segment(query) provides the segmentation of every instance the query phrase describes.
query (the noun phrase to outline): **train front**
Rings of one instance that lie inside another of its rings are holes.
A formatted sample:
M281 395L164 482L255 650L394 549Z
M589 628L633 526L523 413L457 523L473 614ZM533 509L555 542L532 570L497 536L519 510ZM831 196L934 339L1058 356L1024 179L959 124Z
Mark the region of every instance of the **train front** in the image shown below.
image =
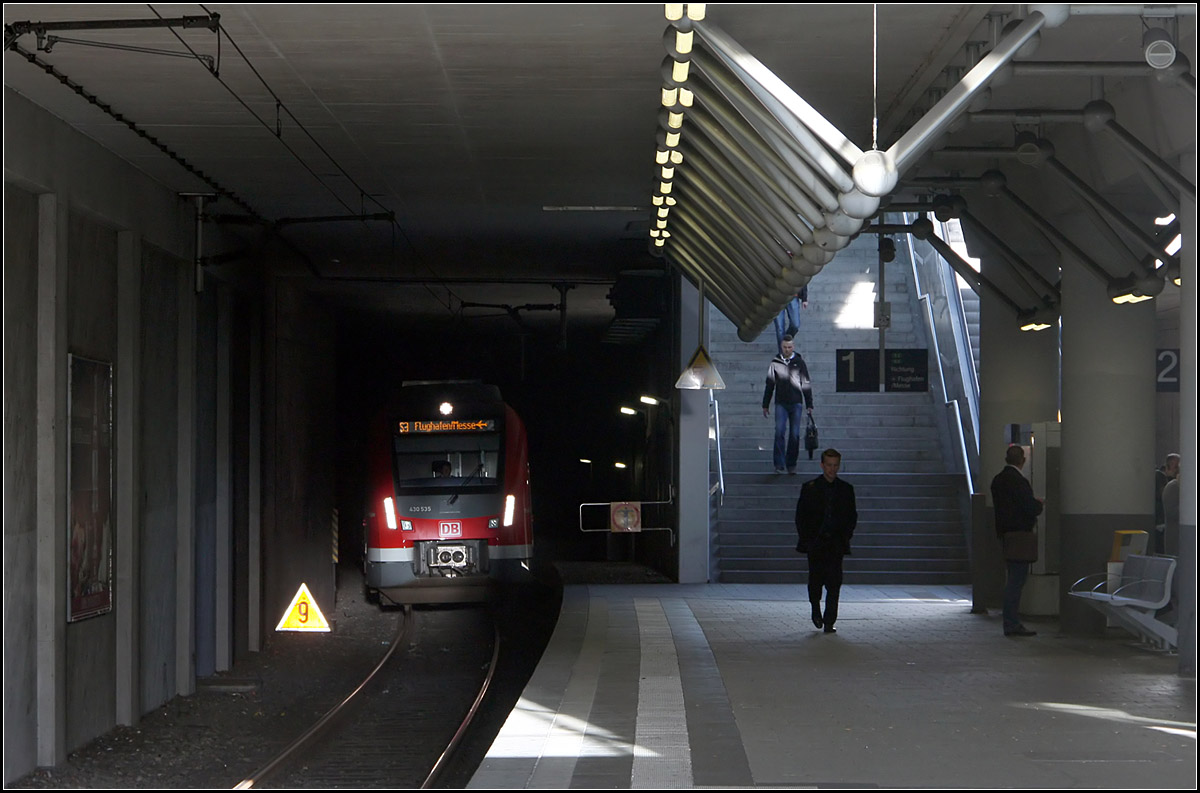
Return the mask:
M527 447L522 423L494 387L477 384L424 384L405 387L387 428L377 435L372 504L367 511L365 572L367 588L396 603L459 602L485 599L491 580L516 577L529 562L531 543Z

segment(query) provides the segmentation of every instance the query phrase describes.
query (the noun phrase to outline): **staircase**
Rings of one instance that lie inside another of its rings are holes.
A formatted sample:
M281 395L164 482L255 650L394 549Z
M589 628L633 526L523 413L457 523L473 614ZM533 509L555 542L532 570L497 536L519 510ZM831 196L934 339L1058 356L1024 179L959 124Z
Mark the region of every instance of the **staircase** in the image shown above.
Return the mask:
M930 393L836 393L836 349L878 347L878 331L870 326L874 290L864 286L877 278L874 245L844 250L809 285L809 308L803 311L797 345L814 380L814 418L820 431L820 447L811 461L802 447L797 476L774 474L772 460L774 418L762 416L761 403L767 364L776 351L773 326L748 345L737 338L735 326L717 311L710 313L710 354L728 387L718 393L726 490L714 527L716 580L732 583L800 583L806 581L807 558L795 552L794 510L801 483L820 475L819 450L833 446L843 454L840 475L855 487L859 521L845 569L846 584L959 584L969 582L963 506L965 485L961 476L947 473ZM910 305L910 266L899 258L886 269L886 298L892 305L892 324L886 339L888 349L927 347ZM854 309L861 300L866 314Z

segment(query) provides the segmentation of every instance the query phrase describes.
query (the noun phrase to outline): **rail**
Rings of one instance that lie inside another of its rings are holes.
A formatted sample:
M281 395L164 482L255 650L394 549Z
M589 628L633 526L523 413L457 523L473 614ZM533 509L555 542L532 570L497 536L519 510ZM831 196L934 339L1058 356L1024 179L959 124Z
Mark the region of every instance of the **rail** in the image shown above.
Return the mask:
M962 305L956 289L946 282L946 268L936 266L940 261L932 247L922 251L917 250L911 235L907 236L917 296L924 308L923 314L934 355L950 439L955 448L946 450L961 461L968 494L975 495L975 473L978 469L978 387ZM934 302L940 307L941 322L935 315ZM910 217L906 214L904 218L906 224Z
M710 419L710 433L715 444L717 480L710 486L709 493L710 497L719 490L719 504L723 505L723 499L725 492L725 485L723 471L723 464L721 448L721 434L719 410L719 402L715 398L710 388L709 393Z

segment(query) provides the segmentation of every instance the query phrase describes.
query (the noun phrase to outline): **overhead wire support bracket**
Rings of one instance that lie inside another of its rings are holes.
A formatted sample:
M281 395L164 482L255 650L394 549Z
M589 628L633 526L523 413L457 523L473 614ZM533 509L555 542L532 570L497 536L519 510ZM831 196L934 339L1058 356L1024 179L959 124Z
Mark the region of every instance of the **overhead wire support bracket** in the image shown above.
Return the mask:
M5 26L4 50L8 50L18 37L32 32L38 39L38 50L48 51L46 44L51 39L67 43L89 43L121 49L125 47L72 40L49 36L51 31L112 30L182 27L186 29L205 28L215 33L220 30L220 14L212 13L207 15L187 16L171 18L102 20L65 21L49 23L26 21L12 23Z

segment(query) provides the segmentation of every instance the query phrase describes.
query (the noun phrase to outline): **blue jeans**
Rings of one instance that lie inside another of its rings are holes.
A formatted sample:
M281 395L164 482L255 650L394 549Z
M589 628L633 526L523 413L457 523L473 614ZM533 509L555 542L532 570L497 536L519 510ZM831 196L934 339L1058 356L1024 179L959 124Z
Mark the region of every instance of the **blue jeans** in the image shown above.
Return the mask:
M1027 579L1031 563L1026 562L1006 561L1007 577L1003 598L1003 627L1006 632L1020 628L1022 624L1019 615L1019 609L1023 587Z
M793 297L775 318L774 322L777 339L776 353L784 335L790 335L794 338L799 329L800 319L800 301Z
M787 404L776 401L775 406L774 466L777 469L795 469L798 460L805 408L804 403Z

